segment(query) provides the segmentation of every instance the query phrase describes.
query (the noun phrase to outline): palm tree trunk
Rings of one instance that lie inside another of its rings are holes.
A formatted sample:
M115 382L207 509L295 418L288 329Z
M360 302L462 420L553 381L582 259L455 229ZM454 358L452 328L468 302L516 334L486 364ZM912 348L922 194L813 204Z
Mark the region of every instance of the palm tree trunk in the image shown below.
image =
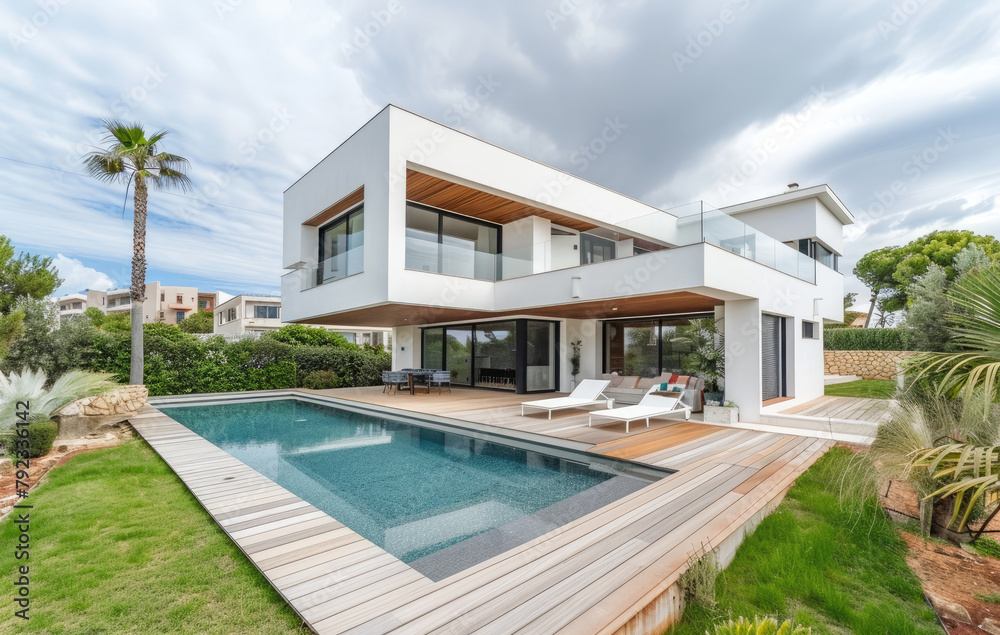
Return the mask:
M146 272L145 249L145 242L147 211L147 187L141 174L137 173L135 177L134 204L133 250L131 292L131 349L130 384L144 384L143 309L143 302L145 298L145 276Z

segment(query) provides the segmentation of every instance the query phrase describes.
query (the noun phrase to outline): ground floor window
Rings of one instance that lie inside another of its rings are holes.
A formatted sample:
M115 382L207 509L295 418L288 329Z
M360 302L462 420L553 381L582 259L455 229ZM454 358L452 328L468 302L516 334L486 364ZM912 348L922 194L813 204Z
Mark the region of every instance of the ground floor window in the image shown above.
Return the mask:
M520 319L490 322L422 328L422 368L441 368L451 372L452 384L522 392L554 391L558 384L558 323L540 320Z
M712 331L713 314L700 314L692 316L605 321L603 328L603 339L604 343L603 366L605 374L614 372L629 376L654 377L662 373L701 376L705 374L705 361L698 351L715 340Z

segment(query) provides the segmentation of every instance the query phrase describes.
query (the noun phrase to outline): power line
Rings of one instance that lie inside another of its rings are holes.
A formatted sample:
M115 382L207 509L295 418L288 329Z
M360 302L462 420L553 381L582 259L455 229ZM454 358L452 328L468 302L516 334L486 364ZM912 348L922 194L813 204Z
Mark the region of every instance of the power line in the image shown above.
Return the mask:
M264 211L251 209L234 205L221 203L174 192L169 192L163 191L162 194L183 198L210 205L235 209L248 212L255 213L275 218L282 218L282 215L272 214ZM83 178L90 178L88 175L59 168L29 162L0 155L0 160L4 160L28 166L45 169Z

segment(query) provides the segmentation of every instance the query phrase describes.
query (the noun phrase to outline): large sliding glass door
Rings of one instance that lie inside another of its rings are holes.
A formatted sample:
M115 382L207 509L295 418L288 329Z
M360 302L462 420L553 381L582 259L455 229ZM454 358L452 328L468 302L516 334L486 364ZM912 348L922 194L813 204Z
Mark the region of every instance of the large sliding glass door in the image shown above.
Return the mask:
M518 319L501 321L427 328L422 329L422 368L442 368L451 372L453 384L521 392L553 391L558 387L559 369L558 340L558 323L539 320Z
M609 321L604 323L604 373L616 372L629 376L655 377L661 373L692 375L699 372L697 359L691 354L711 337L701 320L714 319L712 315L697 315L683 318L673 318Z
M463 385L472 385L473 332L473 326L451 326L446 328L445 335L446 347L445 352L444 369L452 372L452 384Z
M477 324L475 328L475 368L476 386L516 390L515 358L516 350L516 321L505 321L496 323Z

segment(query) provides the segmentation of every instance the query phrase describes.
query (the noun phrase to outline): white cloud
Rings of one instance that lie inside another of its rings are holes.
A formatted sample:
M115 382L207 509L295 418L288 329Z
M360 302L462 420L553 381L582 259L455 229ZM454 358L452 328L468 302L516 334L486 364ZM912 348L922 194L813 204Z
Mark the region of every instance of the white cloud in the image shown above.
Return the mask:
M60 253L53 258L53 264L63 282L53 295L60 296L72 293L77 293L86 289L105 291L114 287L114 281L107 274L86 266L79 260L67 257Z

